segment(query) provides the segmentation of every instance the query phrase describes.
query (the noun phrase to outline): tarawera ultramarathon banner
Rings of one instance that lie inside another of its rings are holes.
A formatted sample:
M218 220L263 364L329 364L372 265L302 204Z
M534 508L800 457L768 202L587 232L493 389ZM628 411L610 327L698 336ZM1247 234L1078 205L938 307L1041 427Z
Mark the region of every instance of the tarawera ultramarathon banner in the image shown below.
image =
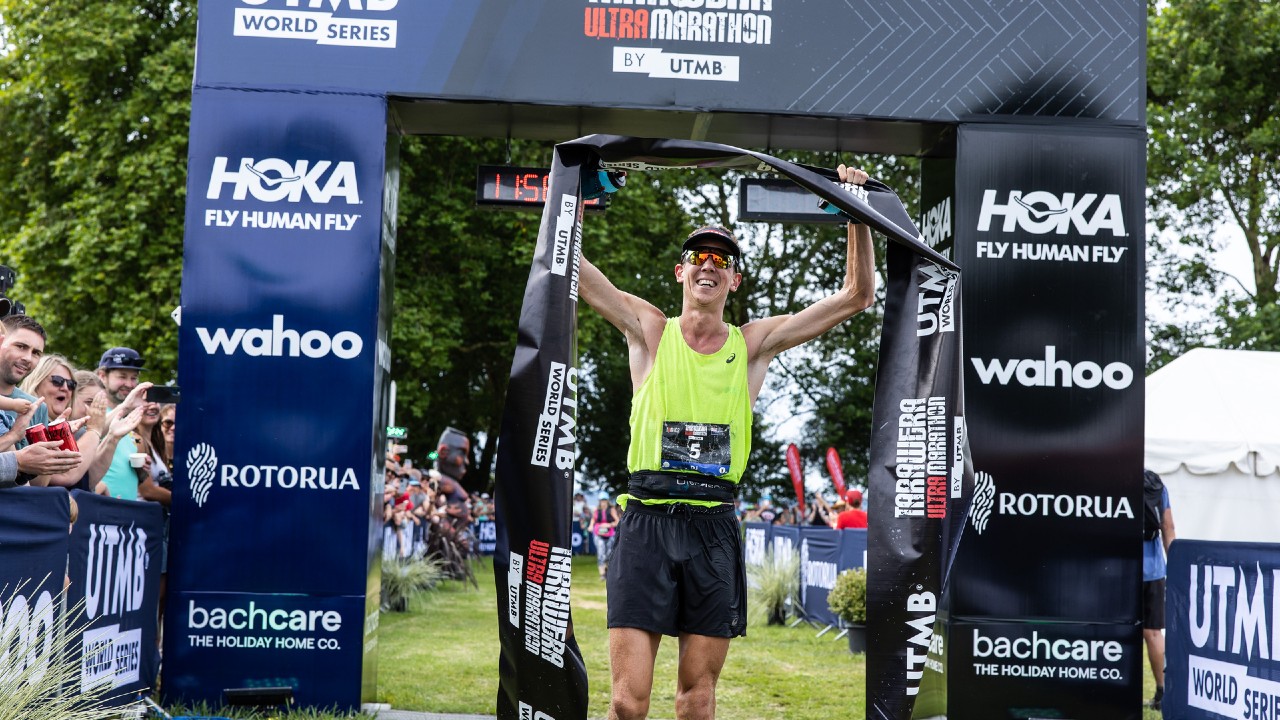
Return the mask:
M913 263L890 265L890 288L915 286L928 293L941 283L937 306L925 302L927 298L891 292L888 302L901 306L889 316L916 318L927 306L937 311L938 335L954 345L959 343L958 277L955 265L922 243L898 197L876 180L851 190L837 184L835 171L797 165L760 153L714 143L593 135L556 146L545 206L522 309L496 464L497 547L494 559L501 647L497 716L503 720L586 720L588 677L576 642L569 603L571 558L570 517L576 446L577 401L576 318L582 217L582 186L596 183L599 171L641 171L699 167L770 170L790 179L849 216L886 235ZM923 416L927 422L931 399L943 391L929 382L927 394L919 394L921 378L954 377L957 383L945 395L948 428L959 422L959 351L911 353L911 346L930 352L944 342L896 344L897 352L882 357L880 381L904 392L894 405L905 406L906 399L924 397ZM906 531L882 536L882 541L905 544L886 555L909 565L887 568L880 580L885 588L902 586L897 577L929 583L916 592L942 593L945 528L956 521L945 513L941 519L921 515L896 524ZM881 642L897 644L876 657L897 659L897 687L886 684L895 668L879 669L875 691L887 694L875 707L900 707L911 681L901 661L913 647L904 615L885 604L870 622L896 625L880 633ZM869 492L893 503L893 484L881 479ZM875 443L887 447L899 438L897 425L880 429L893 435ZM926 283L912 278L927 267L934 273ZM935 364L943 357L956 364L942 372ZM921 508L926 506L927 492L921 489ZM895 282L892 272L910 276Z
M964 415L959 272L892 243L887 247L888 277L875 398L869 475L868 586L868 719L887 720L946 715L945 649L942 641L949 576L972 496L973 474Z

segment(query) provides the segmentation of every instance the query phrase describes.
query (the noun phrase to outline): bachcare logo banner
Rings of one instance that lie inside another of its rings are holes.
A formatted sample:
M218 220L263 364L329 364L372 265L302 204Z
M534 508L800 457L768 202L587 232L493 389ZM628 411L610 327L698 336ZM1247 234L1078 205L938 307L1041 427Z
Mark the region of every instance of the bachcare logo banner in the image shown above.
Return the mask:
M685 168L767 169L787 178L888 237L897 251L931 265L929 271L903 266L897 270L925 280L908 280L913 294L890 295L895 317L909 318L911 338L917 338L918 311L929 315L925 337L957 343L959 320L956 266L924 244L894 192L874 180L855 194L838 184L835 171L795 165L767 155L715 143L594 135L556 146L547 196L562 199L545 207L523 304L496 465L497 547L494 558L501 646L498 716L504 720L547 716L562 720L585 720L587 679L581 653L574 638L569 596L570 513L576 446L576 341L577 271L581 250L581 178L604 167L637 170ZM953 497L952 466L959 456L955 444L962 401L957 386L913 397L912 418L919 414L924 440L939 440L942 445L940 484L935 483L934 464L921 479L919 497L902 500L911 512L940 514L947 523L959 513L959 484ZM904 349L892 361L902 363L904 376L932 374L931 361ZM831 579L830 567L813 557L808 569L816 588L825 590ZM934 609L941 587L930 580L930 588L913 601L913 610ZM689 12L717 4L717 0L685 0L680 22L692 23ZM735 17L749 5L767 13L771 2L719 0L720 5L735 4ZM902 697L909 679L900 673L892 697ZM698 23L720 22L715 12L698 16ZM780 537L773 538L797 546L800 536ZM611 3L588 3L588 21L594 10ZM913 571L890 563L888 574ZM938 370L948 378L958 377L953 368ZM754 535L749 543L758 558L759 542ZM891 487L877 493L893 501ZM914 480L906 479L908 490L915 492ZM633 34L636 8L630 8Z

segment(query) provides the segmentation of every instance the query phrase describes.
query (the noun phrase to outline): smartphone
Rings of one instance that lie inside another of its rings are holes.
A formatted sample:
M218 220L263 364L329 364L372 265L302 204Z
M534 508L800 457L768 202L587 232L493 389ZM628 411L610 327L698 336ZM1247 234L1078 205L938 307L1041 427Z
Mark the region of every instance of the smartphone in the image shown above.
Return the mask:
M179 387L167 385L157 385L147 389L145 396L145 401L166 404L178 403L181 398L181 391Z

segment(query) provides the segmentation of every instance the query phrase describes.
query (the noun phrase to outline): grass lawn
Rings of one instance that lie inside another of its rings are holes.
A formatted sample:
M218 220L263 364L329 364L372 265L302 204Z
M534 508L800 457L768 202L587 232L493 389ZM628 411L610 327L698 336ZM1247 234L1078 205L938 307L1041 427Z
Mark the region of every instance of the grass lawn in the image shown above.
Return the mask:
M408 613L383 614L380 623L378 682L380 700L398 709L450 713L495 714L499 648L492 564L487 559L477 571L479 590L449 582L414 605ZM813 629L751 625L747 637L733 641L719 687L717 717L732 720L782 718L798 720L864 716L865 660L849 654L845 640L835 641L833 631L817 639ZM587 669L589 681L589 718L603 718L608 711L609 683L604 583L597 576L594 556L574 558L573 607L574 628ZM674 718L676 640L664 639L657 660L651 717Z

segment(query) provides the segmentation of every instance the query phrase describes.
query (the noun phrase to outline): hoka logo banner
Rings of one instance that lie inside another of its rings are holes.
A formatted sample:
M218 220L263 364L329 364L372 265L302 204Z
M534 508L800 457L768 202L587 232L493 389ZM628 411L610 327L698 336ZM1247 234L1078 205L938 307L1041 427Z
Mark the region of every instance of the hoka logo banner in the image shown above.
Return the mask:
M244 201L251 195L256 200L273 203L283 201L294 203L305 201L316 204L327 204L336 199L341 199L350 205L361 204L355 163L350 161L306 160L288 161L276 158L257 159L247 158L232 160L224 155L214 159L206 196L210 200L220 200L226 187L231 185L231 200Z
M999 202L997 190L987 189L984 194L977 228L978 232L990 232L994 217L1003 217L1003 224L999 229L1006 234L1016 229L1035 235L1053 234L1064 235L1073 229L1080 235L1092 237L1105 229L1118 238L1127 236L1120 197L1117 193L1099 196L1095 193L1086 193L1078 196L1074 193L1064 193L1060 197L1044 191L1036 191L1024 194L1021 190L1010 190L1004 203Z

